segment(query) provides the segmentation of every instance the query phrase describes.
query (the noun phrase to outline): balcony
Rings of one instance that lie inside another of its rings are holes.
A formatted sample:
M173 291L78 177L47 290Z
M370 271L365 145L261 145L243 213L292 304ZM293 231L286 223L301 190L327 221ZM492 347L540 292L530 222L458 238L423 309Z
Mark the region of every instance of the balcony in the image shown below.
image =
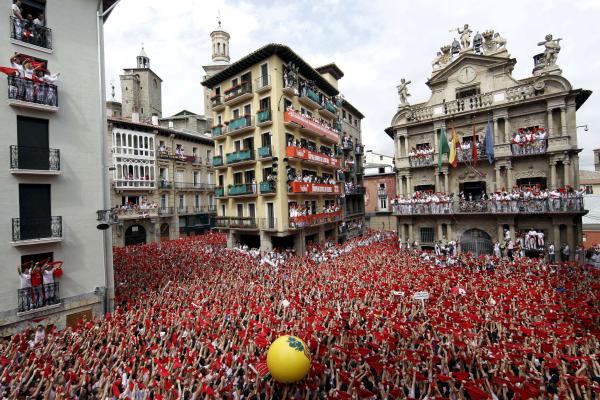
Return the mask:
M49 175L58 175L61 173L60 164L60 151L56 149L41 148L24 146L18 146L12 145L10 148L10 172L13 174L26 174Z
M332 101L326 100L325 101L325 106L319 110L320 114L324 117L326 118L333 119L337 118L337 108Z
M195 214L211 214L216 212L216 206L214 205L208 205L206 206L198 206L190 207L190 213Z
M272 150L271 146L264 146L257 149L258 158L260 159L271 158L272 156Z
M360 208L356 208L358 209L346 209L345 212L345 217L354 217L359 216L364 214L364 209Z
M469 149L461 150L457 149L457 156L458 162L472 163L473 159L473 152L471 148L467 148ZM482 144L481 146L478 146L477 151L477 156L478 160L481 160L487 157L485 151L485 149Z
M159 215L159 211L157 207L151 208L134 208L126 209L119 207L114 209L115 214L119 220L144 219L156 217Z
M254 154L253 149L245 149L247 150L242 150L235 152L226 154L226 160L228 165L235 164L243 163L254 160Z
M257 112L256 117L256 125L260 127L267 126L272 124L272 114L270 109L265 109L267 110L262 110Z
M216 138L224 135L225 134L225 130L224 130L222 125L218 125L211 128L211 132L212 138Z
M345 187L345 194L348 195L364 195L365 193L365 187L361 186L352 186L348 185L346 186Z
M233 217L217 216L215 219L216 226L220 228L246 229L251 230L258 230L257 219L253 217Z
M429 106L416 106L411 107L411 119L414 121L424 121L436 118L483 110L493 107L514 103L531 99L544 94L543 88L539 90L535 88L533 83L528 83L522 85L481 94L465 98L437 104Z
M215 95L210 98L211 108L213 111L217 112L223 110L225 107L223 96L219 95Z
M224 187L222 186L219 186L215 187L215 196L218 197L225 197L224 191Z
M261 183L260 181L259 189L261 194L276 194L276 182L272 181L262 181Z
M306 87L302 87L300 91L299 102L308 107L312 109L319 108L321 107L320 97L318 93L314 90L305 86Z
M344 151L352 151L354 148L354 144L352 140L346 138L346 140L342 140L342 142L341 146Z
M255 79L255 89L257 93L263 93L271 89L271 76L269 75L264 75L260 77Z
M166 207L159 207L158 211L158 215L161 216L165 217L166 216L170 216L174 215L174 208L172 207L168 207L164 206Z
M52 53L52 30L44 26L37 25L27 20L19 20L18 18L11 16L10 18L11 42L27 47L33 48L40 51L48 53Z
M286 146L286 157L301 160L307 163L326 166L329 166L333 168L340 168L340 159L321 153L309 150L304 148L292 146Z
M218 167L223 166L223 157L221 156L214 156L212 160L212 163L213 167Z
M136 179L114 179L113 184L115 189L128 190L128 189L135 190L153 190L156 188L156 184L154 180Z
M519 156L542 155L546 153L548 146L548 142L546 138L541 140L536 140L532 142L524 143L515 143L511 144L511 149L512 155L517 157Z
M289 108L284 114L284 122L289 125L297 125L304 133L318 136L331 142L336 144L339 142L340 132L331 125L324 123L306 115L300 113L292 108Z
M289 217L289 225L291 229L297 229L329 223L337 222L341 220L341 211L338 211L330 213L322 213L310 215L294 217Z
M239 184L229 185L228 190L228 195L231 196L239 196L256 195L256 184L248 183L241 183L243 184Z
M18 304L17 315L24 315L60 306L61 301L60 300L59 282L55 282L50 284L45 284L38 286L20 289L17 289Z
M411 168L426 167L433 166L434 164L434 158L433 154L428 154L430 155L417 156L409 157L409 164Z
M377 192L378 197L387 197L388 195L387 189L378 189Z
M170 182L164 178L161 177L159 183L159 189L168 190L173 189L173 183Z
M237 118L233 119L228 122L227 130L227 134L237 134L251 131L255 128L254 121L253 117L249 116L244 116Z
M253 96L252 90L252 86L251 82L243 82L238 85L231 88L224 92L225 96L225 106L231 106L238 103L252 98Z
M177 214L180 215L185 215L189 213L190 211L190 209L186 206L182 205L178 205L177 208Z
M49 217L42 218L12 218L12 240L11 245L16 246L38 244L58 242L62 241L62 217L58 216Z
M364 154L364 146L362 145L357 144L355 147L355 153L356 155L360 155Z
M175 182L175 189L182 191L184 190L193 191L210 191L214 189L214 184L205 183L197 182Z
M522 214L527 215L532 214L536 215L551 214L584 214L588 211L584 209L583 197L565 197L556 199L539 199L504 201L489 200L467 201L452 201L441 203L412 203L392 205L394 214L399 215L445 215L464 214L468 215L479 214L495 214L499 215Z
M288 192L291 194L312 194L335 195L340 195L341 193L340 186L331 184L320 184L314 183L298 182L294 181L289 184Z
M14 107L33 109L42 111L55 112L58 110L58 90L57 86L50 84L34 83L33 81L13 76L8 76L8 104Z

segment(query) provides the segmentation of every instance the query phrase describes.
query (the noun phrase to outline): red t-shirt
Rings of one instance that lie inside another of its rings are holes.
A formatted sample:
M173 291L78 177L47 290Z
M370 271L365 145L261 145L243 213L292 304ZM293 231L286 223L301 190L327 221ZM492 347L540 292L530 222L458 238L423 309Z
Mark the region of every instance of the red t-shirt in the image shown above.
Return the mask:
M31 285L34 286L38 286L42 285L43 280L42 273L38 270L36 270L31 273Z

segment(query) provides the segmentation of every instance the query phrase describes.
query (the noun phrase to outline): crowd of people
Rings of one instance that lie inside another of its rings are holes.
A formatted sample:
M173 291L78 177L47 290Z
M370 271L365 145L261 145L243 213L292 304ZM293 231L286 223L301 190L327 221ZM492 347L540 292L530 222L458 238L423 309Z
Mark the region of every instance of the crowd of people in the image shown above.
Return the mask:
M324 145L320 145L317 149L316 143L303 139L296 139L293 135L289 134L287 140L287 146L291 147L302 148L306 149L310 151L317 152L324 154L331 157L335 157L338 153L338 146L333 144L333 148Z
M338 128L335 123L333 123L328 120L322 118L318 118L311 115L305 113L301 113L292 106L288 106L285 110L289 112L300 113L302 116L302 118L306 119L322 127L323 128L335 132L333 133L342 134Z
M16 267L20 280L20 287L18 295L18 308L19 312L26 312L38 308L55 304L59 301L58 292L58 288L55 282L55 278L61 278L63 261L52 261L49 259L34 261L29 261Z
M128 202L124 204L115 206L113 209L114 212L119 215L130 214L140 214L145 215L152 211L158 210L159 204L155 202L147 201L143 200L139 203Z
M21 0L13 0L12 9L12 25L11 29L12 37L17 40L22 41L43 47L48 47L51 39L48 35L48 31L45 27L45 18L43 13L39 13L35 16L31 13L24 14Z
M418 146L417 148L413 147L409 153L409 162L411 167L423 166L427 166L432 165L433 161L434 148L428 145Z
M54 83L61 74L51 74L47 68L45 62L37 61L28 56L17 53L10 58L11 67L0 67L0 71L8 76L8 80L9 98L12 99L38 103L50 106L57 106L58 102L58 96L57 89Z
M333 176L323 175L324 176L319 176L315 174L309 173L302 174L298 174L295 168L289 167L287 169L287 179L288 183L293 182L299 182L321 184L327 184L334 185L338 183Z
M472 147L473 145L473 141L464 141L460 143L460 151L457 151L457 158L459 162L468 162L473 161L473 151ZM475 143L477 153L479 159L485 155L485 145L481 140L477 140Z
M529 128L521 128L513 133L511 140L512 153L515 155L541 154L546 152L548 135L543 127L533 127Z
M290 203L289 208L289 222L291 228L301 228L307 226L329 222L333 222L340 218L341 214L341 208L335 204L326 204L320 211L312 207Z
M462 192L457 195L431 191L416 191L409 197L398 196L392 200L392 207L394 212L400 214L413 214L417 213L434 214L439 214L459 212L519 213L524 212L537 213L567 211L584 211L583 197L585 193L585 187L577 190L570 186L558 189L543 189L537 186L522 186L507 190L498 191L488 194L484 192L476 196Z
M460 254L456 263L441 262L443 256L399 249L396 236L371 234L340 245L314 246L304 258L288 253L274 266L244 251L224 249L225 235L214 234L162 243L114 249L116 312L62 331L33 328L0 343L0 389L4 399L402 399L518 399L539 398L592 400L600 393L599 271L571 264L550 264L538 259L509 260ZM297 384L279 384L269 378L265 357L269 344L282 334L295 334L307 343L312 358L309 376Z

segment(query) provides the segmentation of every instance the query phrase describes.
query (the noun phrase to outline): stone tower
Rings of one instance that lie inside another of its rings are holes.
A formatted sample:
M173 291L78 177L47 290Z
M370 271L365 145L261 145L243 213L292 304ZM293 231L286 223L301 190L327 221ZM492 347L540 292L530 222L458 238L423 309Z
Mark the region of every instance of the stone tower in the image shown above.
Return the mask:
M230 34L222 29L220 18L219 20L217 29L211 32L210 34L212 46L212 56L211 63L203 66L205 73L204 80L222 71L230 65L230 58L229 54L230 48L229 44ZM204 115L208 116L212 115L211 108L211 98L213 94L211 90L204 87Z
M594 165L595 171L596 171L600 172L600 148L593 150L594 156Z
M150 59L142 46L141 53L137 56L137 64L136 68L124 69L124 74L120 75L122 98L122 118L132 119L133 113L138 113L140 122L150 122L153 116L162 117L162 104L161 91L162 79L150 69Z

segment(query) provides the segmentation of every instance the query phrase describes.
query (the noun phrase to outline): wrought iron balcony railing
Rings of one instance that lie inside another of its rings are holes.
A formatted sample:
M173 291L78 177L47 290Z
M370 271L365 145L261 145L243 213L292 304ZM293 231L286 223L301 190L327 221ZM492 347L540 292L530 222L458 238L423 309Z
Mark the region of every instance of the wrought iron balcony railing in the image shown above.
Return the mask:
M226 154L226 158L227 164L233 164L246 161L254 160L254 153L252 149L244 149L246 150L242 150L235 152Z
M335 211L337 212L315 214L302 216L292 217L289 218L289 226L293 229L301 228L311 226L340 221L341 219L341 211Z
M231 228L246 229L258 229L257 219L253 217L237 217L217 216L215 219L216 226L219 227Z
M56 172L60 172L60 150L55 149L11 145L10 148L10 170L31 170Z
M272 157L272 150L271 146L264 146L257 149L258 158L267 158Z
M423 167L430 166L434 165L434 158L433 154L429 154L429 155L409 157L409 163L410 167Z
M25 312L33 311L54 305L59 304L60 302L59 282L54 282L54 283L35 286L27 288L17 289L18 305L18 312L22 313Z
M228 188L228 195L230 196L247 195L252 194L256 194L256 184L248 183L244 183L240 184L230 185Z
M504 201L490 200L464 201L453 201L433 203L421 203L393 204L392 207L394 213L398 215L432 215L455 214L525 214L582 213L586 211L584 205L582 197L562 197L564 198L550 199L508 200Z
M214 138L217 137L224 135L225 131L221 125L218 125L211 128L212 137Z
M523 156L532 155L545 154L547 150L548 145L547 138L542 140L536 140L532 142L522 143L519 144L515 143L511 144L511 150L513 156Z
M62 216L48 216L50 217L36 218L12 218L12 236L13 242L32 240L44 240L53 239L58 240L62 239Z
M218 197L223 197L225 196L224 191L224 187L222 186L218 186L216 187L215 188L215 196Z
M272 121L272 114L270 109L265 109L267 110L261 110L257 112L256 117L256 123L259 124L265 124Z
M243 95L248 93L252 93L252 86L251 82L244 82L240 84L231 88L224 92L225 96L225 102L227 102L237 98Z
M13 76L8 76L8 100L16 100L28 103L37 104L53 107L58 107L58 89L56 85L36 82L22 78Z
M11 15L10 19L11 39L37 46L51 50L52 48L52 30L44 26L35 24L33 22L26 19L22 20Z
M223 164L223 157L221 156L214 156L212 159L212 165L215 167L222 166Z
M269 75L264 75L259 77L254 80L256 89L259 92L264 90L268 90L271 84L271 76Z
M158 210L158 215L160 216L164 216L173 215L174 213L174 208L172 207L159 207Z
M264 181L260 182L260 193L265 194L277 193L276 192L276 182L272 181Z
M227 127L227 134L228 134L243 130L254 126L254 118L251 116L244 116L236 118L230 120Z

